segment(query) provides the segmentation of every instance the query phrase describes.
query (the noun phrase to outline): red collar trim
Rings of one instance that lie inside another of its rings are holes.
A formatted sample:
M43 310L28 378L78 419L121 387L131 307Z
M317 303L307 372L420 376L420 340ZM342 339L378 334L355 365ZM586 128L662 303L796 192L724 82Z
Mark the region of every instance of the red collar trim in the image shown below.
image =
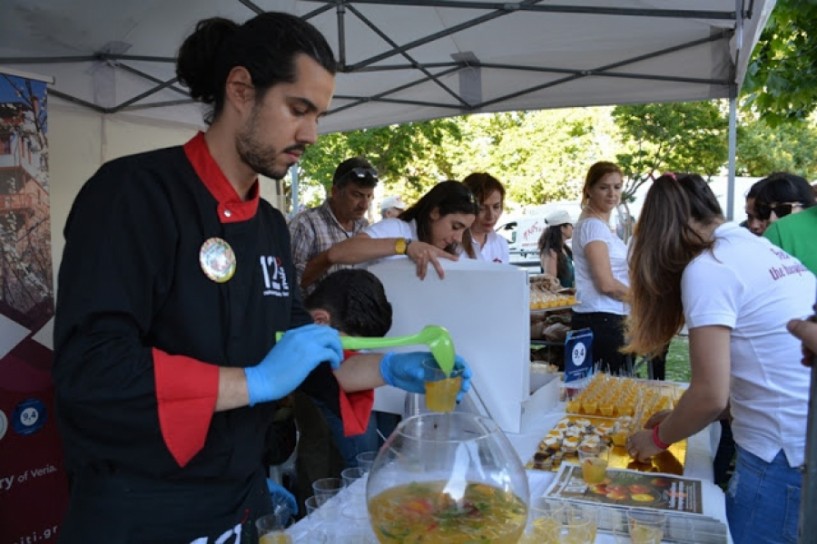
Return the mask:
M255 216L260 198L259 188L257 178L250 191L250 199L245 202L241 199L209 151L203 132L200 132L184 145L184 152L197 174L208 190L218 202L217 214L221 223L234 223L249 220Z

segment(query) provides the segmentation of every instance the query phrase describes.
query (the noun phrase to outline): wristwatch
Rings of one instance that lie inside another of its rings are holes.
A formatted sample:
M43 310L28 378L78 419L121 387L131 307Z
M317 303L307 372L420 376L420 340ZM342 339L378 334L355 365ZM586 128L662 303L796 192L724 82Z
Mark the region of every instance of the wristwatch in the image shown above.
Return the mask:
M399 238L395 240L394 250L396 255L404 255L407 253L407 249L412 240L409 238Z

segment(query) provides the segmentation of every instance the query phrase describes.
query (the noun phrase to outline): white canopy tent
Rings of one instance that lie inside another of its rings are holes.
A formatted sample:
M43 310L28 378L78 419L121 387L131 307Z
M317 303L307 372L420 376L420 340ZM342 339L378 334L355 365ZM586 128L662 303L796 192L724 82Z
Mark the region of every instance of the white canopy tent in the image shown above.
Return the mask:
M298 14L313 23L327 36L342 64L332 107L320 130L330 132L472 113L578 106L733 98L743 79L751 51L774 5L774 0L583 0L498 2L487 0L160 0L121 2L107 0L5 0L0 6L0 65L55 77L49 96L85 106L106 115L125 115L202 126L202 112L175 80L174 57L182 40L202 17L223 16L240 22L262 11L277 10ZM734 158L734 106L730 144ZM727 213L731 218L733 205L730 197Z
M203 126L201 111L176 82L173 59L182 40L202 17L223 16L240 22L262 11L275 10L298 14L316 25L328 38L342 64L332 107L320 130L330 132L472 113L580 106L730 98L730 174L727 215L732 217L735 139L735 97L746 72L749 56L774 6L776 0L526 0L511 2L484 0L145 0L133 2L110 0L4 0L0 5L0 66L53 77L50 98L75 103L111 117L123 115L161 122L174 121L193 127ZM803 505L814 502L816 478L812 475ZM816 531L805 531L807 541L814 542ZM812 421L809 442L817 439Z
M693 100L728 97L744 76L749 54L774 4L774 0L586 0L499 2L484 0L151 0L136 2L101 0L5 0L0 7L0 64L56 78L50 95L112 114L126 112L151 118L201 125L201 112L175 80L174 57L181 42L201 17L220 16L242 21L264 10L279 10L298 14L312 22L327 36L342 64L332 109L321 130L329 132L470 113L625 103Z

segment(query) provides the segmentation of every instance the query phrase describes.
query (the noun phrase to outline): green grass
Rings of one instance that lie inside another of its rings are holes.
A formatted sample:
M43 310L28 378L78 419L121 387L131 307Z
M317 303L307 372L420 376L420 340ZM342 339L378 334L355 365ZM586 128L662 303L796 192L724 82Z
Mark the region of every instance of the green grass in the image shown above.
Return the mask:
M689 382L690 376L689 351L688 337L677 335L671 342L666 364L666 379L670 381Z
M685 382L689 382L690 374L688 336L676 335L671 342L666 362L666 380L670 381ZM647 373L646 366L642 364L638 368L637 373L639 377L647 378Z

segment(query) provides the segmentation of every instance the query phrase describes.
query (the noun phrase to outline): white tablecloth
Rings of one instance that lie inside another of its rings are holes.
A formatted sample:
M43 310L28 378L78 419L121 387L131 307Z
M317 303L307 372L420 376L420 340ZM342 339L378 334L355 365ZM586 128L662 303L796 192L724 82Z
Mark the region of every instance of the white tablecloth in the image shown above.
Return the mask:
M320 524L330 528L328 542L346 542L358 544L365 544L365 538L359 533L352 536L352 531L359 531L363 525L366 533L376 542L368 524L365 499L365 480L359 480L352 486L344 490L323 507L322 518L316 519L312 516L301 520L287 530L295 542L320 542L316 530ZM726 523L726 518L723 491L713 483L713 472L712 463L720 435L720 425L715 423L688 439L684 476L702 480L704 514ZM505 433L524 464L531 458L543 436L564 416L564 404L560 403L553 409L544 414L529 428L520 433ZM542 496L555 477L555 472L528 470L530 497ZM612 537L600 533L597 543L612 542Z

